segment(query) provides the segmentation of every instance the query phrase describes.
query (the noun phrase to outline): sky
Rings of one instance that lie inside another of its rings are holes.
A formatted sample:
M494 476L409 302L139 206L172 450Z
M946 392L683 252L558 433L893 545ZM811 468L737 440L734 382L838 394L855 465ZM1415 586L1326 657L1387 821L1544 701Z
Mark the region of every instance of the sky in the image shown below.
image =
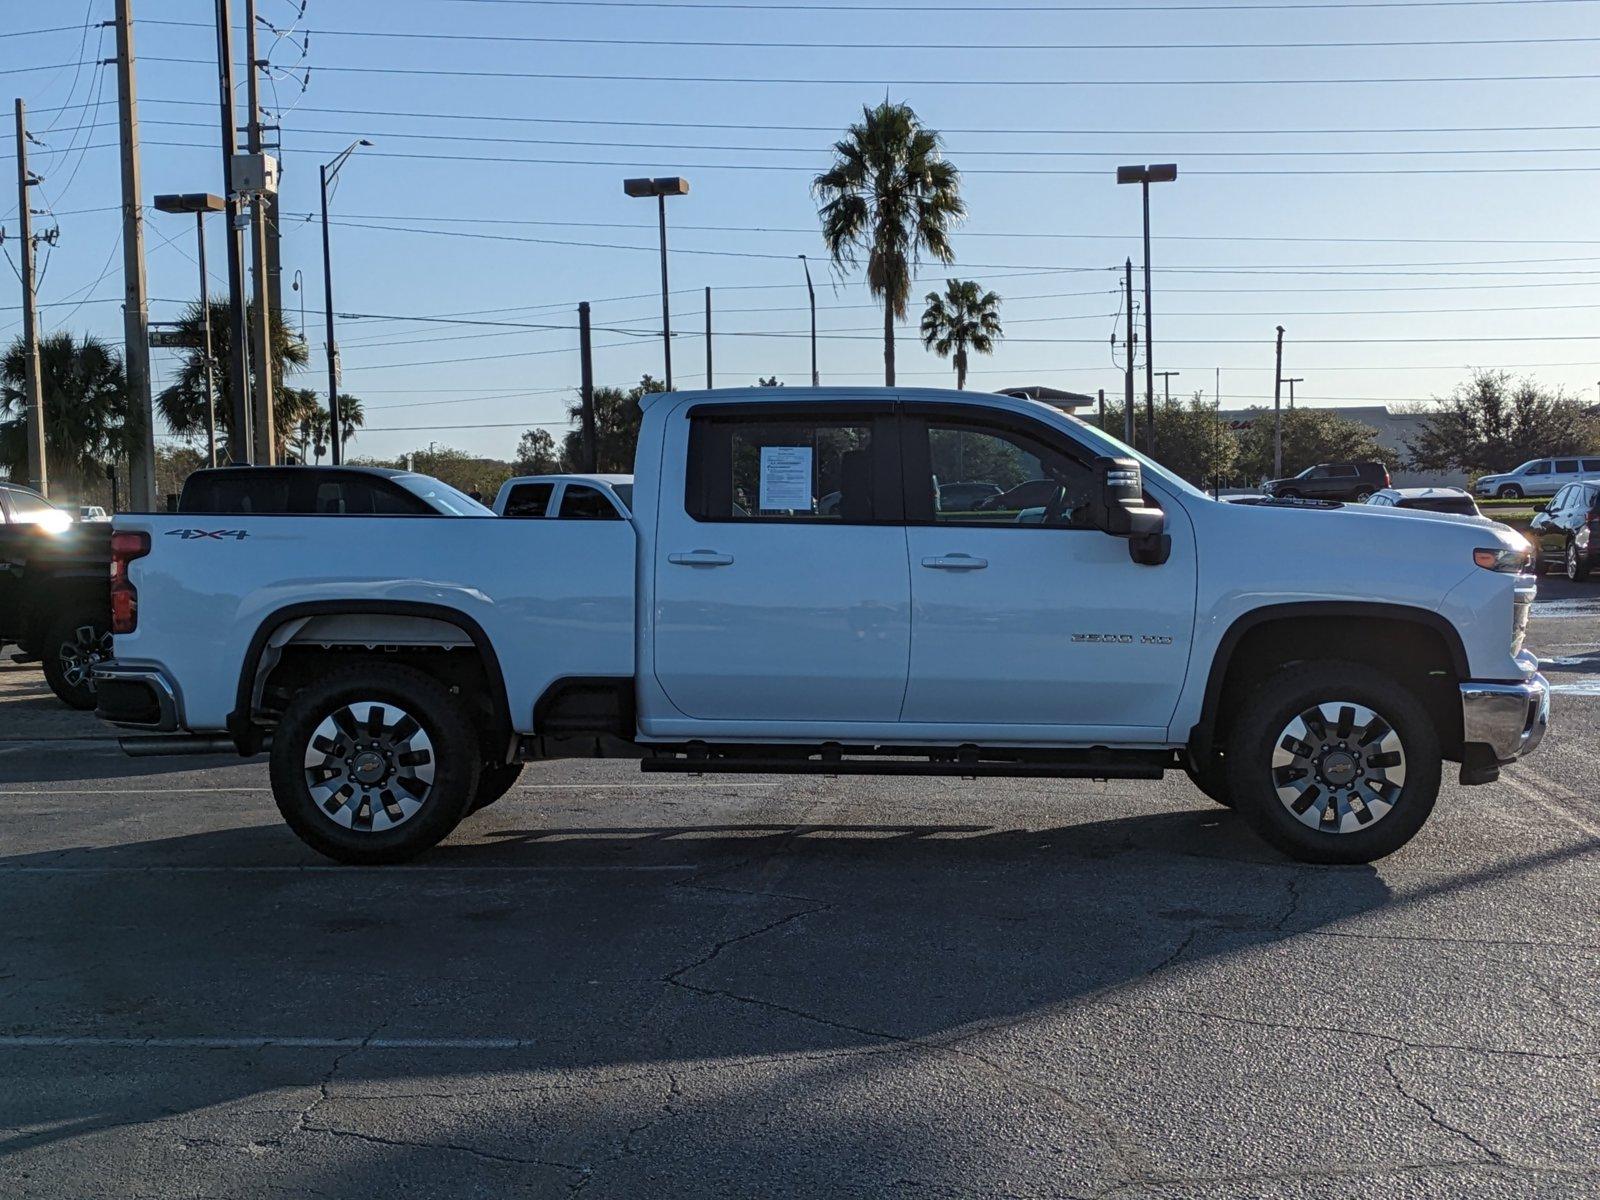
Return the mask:
M1476 368L1504 368L1585 397L1600 396L1600 231L1593 222L1600 171L1600 6L1593 0L1029 2L1005 3L449 0L257 0L271 71L262 102L281 117L284 311L312 347L309 369L289 382L323 391L325 366L317 168L359 136L371 139L342 169L331 206L342 389L363 399L367 423L349 453L386 459L435 443L510 458L521 430L543 423L559 437L578 378L576 303L593 301L596 382L625 386L662 369L655 204L623 195L625 176L682 174L692 191L668 201L675 385L705 385L704 288L713 289L714 383L809 382L804 253L816 279L823 384L882 383L881 319L859 276L828 267L809 186L841 130L887 94L941 132L969 209L951 266L924 265L898 349L901 385L954 386L953 369L916 342L922 295L955 276L999 292L1006 338L970 371L969 388L1044 384L1121 400L1121 264L1143 265L1139 189L1114 184L1119 163L1177 162L1178 181L1151 187L1156 371L1175 371L1173 394L1203 393L1228 408L1272 403L1274 326L1285 326L1284 369L1301 403L1338 406L1423 401L1446 393ZM118 153L110 0L0 0L0 86L29 105L38 229L60 228L38 286L43 326L122 341ZM213 0L133 0L144 192L221 190ZM198 292L192 219L148 211L146 229L151 318L171 320ZM5 252L17 263L12 121L0 135ZM20 331L20 284L0 272L0 339ZM210 222L211 293L227 289L221 222ZM174 351L151 351L157 390L176 374Z

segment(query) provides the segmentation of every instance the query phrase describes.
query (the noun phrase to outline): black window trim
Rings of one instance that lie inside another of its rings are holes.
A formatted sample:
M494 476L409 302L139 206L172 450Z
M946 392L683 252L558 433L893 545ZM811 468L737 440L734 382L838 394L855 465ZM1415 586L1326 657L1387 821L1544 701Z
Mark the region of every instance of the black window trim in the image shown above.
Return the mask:
M922 488L912 488L912 481L933 476L927 427L930 419L1003 429L1032 438L1092 471L1094 456L1088 453L1089 448L1042 421L1003 409L915 400L900 405L900 458L902 464L906 526L951 529L1003 529L1066 533L1101 532L1093 527L1054 525L1008 521L940 521L932 506L932 497L921 495Z
M685 514L698 524L797 525L816 528L903 525L902 492L896 402L873 401L825 403L786 401L754 404L733 402L695 404L686 412L689 428L684 499ZM842 518L748 516L704 516L711 497L712 479L719 477L731 480L731 464L710 464L707 432L714 424L767 423L814 418L827 424L852 421L869 425L871 440L874 518L870 520L849 520ZM711 469L718 465L728 468L720 471Z

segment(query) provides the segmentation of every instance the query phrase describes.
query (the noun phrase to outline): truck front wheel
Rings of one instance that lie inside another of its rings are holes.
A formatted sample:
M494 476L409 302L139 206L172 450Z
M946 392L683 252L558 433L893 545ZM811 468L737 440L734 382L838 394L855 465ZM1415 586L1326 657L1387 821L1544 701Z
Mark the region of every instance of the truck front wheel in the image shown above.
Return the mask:
M438 679L400 664L360 665L302 689L290 702L274 735L271 759L272 793L285 820L303 841L329 858L354 865L401 862L437 844L455 828L474 802L480 768L478 734L464 705Z
M1398 681L1376 669L1352 662L1306 662L1287 669L1253 690L1234 723L1225 760L1237 810L1268 843L1300 861L1331 864L1366 863L1403 847L1427 821L1440 787L1442 757L1436 730L1423 705Z

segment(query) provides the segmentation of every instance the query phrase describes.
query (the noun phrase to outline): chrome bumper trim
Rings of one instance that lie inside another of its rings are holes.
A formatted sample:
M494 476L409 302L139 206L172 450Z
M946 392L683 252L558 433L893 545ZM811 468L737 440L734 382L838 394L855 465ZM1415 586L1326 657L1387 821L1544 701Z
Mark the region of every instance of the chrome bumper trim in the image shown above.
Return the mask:
M1460 685L1463 719L1464 743L1486 745L1500 763L1509 762L1534 750L1543 738L1549 726L1550 685L1542 674L1536 673L1529 680L1519 683L1497 683L1467 682Z
M94 665L94 673L97 683L101 680L130 684L142 684L149 688L156 701L159 715L156 723L116 720L107 716L101 718L122 727L144 729L166 732L176 731L181 725L175 689L163 671L159 668L141 666L119 662L114 659Z

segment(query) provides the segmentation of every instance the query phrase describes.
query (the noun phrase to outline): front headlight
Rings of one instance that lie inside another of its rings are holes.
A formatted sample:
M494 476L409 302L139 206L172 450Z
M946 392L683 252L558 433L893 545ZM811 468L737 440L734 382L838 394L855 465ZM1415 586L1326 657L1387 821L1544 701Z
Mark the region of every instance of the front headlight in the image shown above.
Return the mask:
M1475 549L1473 553L1474 562L1479 567L1498 572L1520 574L1530 569L1533 559L1533 550L1525 543L1521 548L1501 547Z

